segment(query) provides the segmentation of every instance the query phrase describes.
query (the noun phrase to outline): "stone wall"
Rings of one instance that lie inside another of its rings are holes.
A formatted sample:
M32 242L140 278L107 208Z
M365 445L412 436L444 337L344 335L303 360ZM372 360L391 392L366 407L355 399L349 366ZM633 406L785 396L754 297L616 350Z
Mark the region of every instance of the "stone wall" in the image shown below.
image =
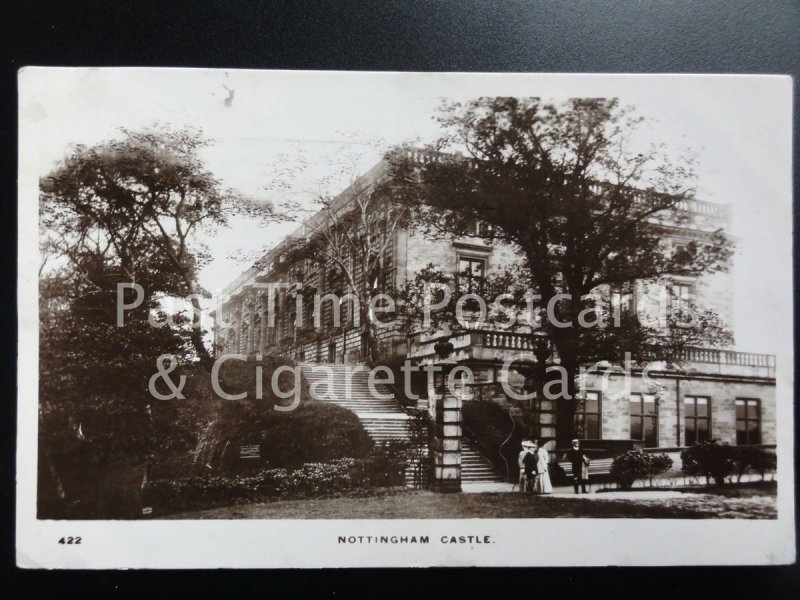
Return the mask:
M776 443L776 402L774 381L741 378L707 379L699 375L679 379L673 375L650 376L658 386L658 447L677 447L685 445L684 416L684 396L707 396L710 400L710 437L725 443L736 444L736 411L735 402L737 398L759 399L761 415L761 443L771 445ZM629 396L615 397L616 393L622 389L622 378L610 378L606 393L602 394L601 409L601 433L604 439L629 439L631 434L630 425L630 405ZM655 390L639 377L632 377L631 393L652 394ZM584 389L602 391L602 383L600 377L589 377Z

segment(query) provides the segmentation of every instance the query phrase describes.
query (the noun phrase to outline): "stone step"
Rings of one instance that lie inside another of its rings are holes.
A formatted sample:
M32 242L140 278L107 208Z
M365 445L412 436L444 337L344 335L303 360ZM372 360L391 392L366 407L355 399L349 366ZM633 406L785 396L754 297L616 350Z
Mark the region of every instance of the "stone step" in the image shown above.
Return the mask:
M383 401L377 401L364 398L365 399L351 398L341 398L343 399L328 397L317 398L317 400L333 403L337 403L341 404L344 403L356 405L373 406L380 406L395 409L387 412L401 411L402 409L396 404Z
M316 399L329 402L342 402L359 403L390 406L393 407L397 410L402 410L400 406L396 401L380 400L369 397L355 397L340 395L342 396L324 395L316 396Z
M377 443L384 443L399 440L410 440L410 434L407 423L411 418L397 400L376 397L369 385L369 374L365 368L354 369L352 365L335 365L312 363L301 363L302 372L309 385L317 383L315 391L317 400L339 405L356 413L368 435ZM469 482L495 482L501 480L492 465L468 440L464 439L462 451L462 480ZM373 391L386 396L393 394L389 388L376 382ZM413 471L411 467L406 473L406 485L413 486ZM315 365L324 367L330 371L318 370L311 372Z
M385 414L388 408L384 407L372 407L366 406L362 404L348 404L330 403L333 404L337 404L337 405L357 413L367 414L365 413Z
M365 425L365 429L366 429L370 432L382 433L393 434L398 434L408 436L410 432L405 428L398 428L377 426Z
M469 439L463 437L462 444L462 481L477 482L497 482L503 480L495 470L491 462L487 459L477 450Z

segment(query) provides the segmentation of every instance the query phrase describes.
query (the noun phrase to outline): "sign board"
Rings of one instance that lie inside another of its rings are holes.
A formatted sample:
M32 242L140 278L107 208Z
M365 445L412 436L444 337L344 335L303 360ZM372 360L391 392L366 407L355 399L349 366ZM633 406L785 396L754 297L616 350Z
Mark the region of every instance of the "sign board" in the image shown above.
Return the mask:
M256 444L251 445L240 445L239 458L242 459L260 458L260 445Z

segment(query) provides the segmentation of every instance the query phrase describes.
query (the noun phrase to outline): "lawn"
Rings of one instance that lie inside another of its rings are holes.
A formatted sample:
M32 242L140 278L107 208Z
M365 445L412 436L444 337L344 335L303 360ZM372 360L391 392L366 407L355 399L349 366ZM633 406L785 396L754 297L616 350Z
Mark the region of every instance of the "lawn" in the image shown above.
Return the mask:
M180 519L382 519L473 518L656 518L683 519L720 518L771 519L777 517L775 490L765 493L764 489L739 487L736 492L704 493L701 489L693 493L677 494L673 491L667 497L661 498L658 492L639 492L631 495L631 499L619 499L621 495L592 494L584 496L549 496L540 497L517 493L474 493L438 494L427 491L403 491L379 496L292 500L224 507L175 515L165 518Z

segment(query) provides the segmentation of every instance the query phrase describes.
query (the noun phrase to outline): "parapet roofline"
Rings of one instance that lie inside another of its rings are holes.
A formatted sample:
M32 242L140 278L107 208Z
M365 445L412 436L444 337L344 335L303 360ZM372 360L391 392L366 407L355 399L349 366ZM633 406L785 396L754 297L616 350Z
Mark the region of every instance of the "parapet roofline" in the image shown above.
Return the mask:
M223 294L228 295L241 286L250 278L254 278L264 269L259 265L269 265L284 252L287 244L291 241L305 236L310 223L321 217L324 209L320 209L313 215L304 220L298 228L284 238L277 246L270 250L253 265L246 270L223 289ZM352 201L353 191L356 186L371 185L380 180L388 171L389 164L386 159L381 159L375 165L362 175L358 177L332 200L331 205L332 210L340 210L348 201ZM694 199L686 202L687 208L695 214L719 217L726 220L729 218L729 205L703 200ZM432 153L421 150L410 149L401 151L412 157L416 158L417 162L423 163L431 160ZM679 227L675 229L685 229Z

